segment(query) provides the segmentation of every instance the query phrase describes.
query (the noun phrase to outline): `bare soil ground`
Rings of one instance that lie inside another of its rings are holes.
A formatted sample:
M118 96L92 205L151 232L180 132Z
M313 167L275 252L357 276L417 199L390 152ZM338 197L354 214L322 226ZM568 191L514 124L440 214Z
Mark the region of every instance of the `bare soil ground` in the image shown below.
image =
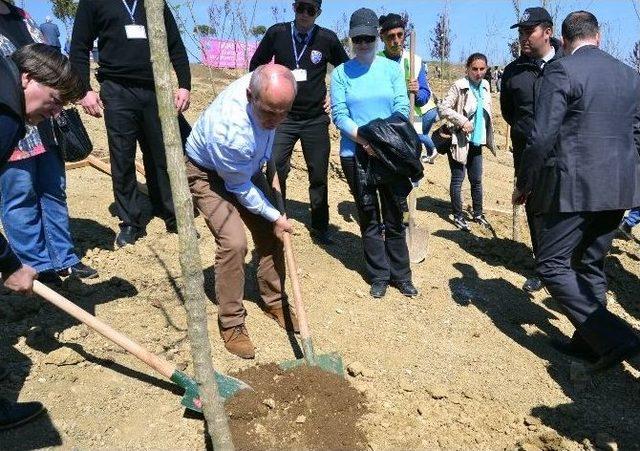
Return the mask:
M367 447L371 449L524 449L528 450L639 449L640 361L636 360L591 380L571 379L573 363L547 345L550 338L571 335L573 328L544 291L530 297L519 289L533 268L528 244L511 241L511 196L513 172L510 153L504 148L504 124L498 119L500 149L497 158L485 151L484 187L487 216L496 229L496 238L474 226L471 235L455 230L449 219L449 169L444 157L426 168L427 174L419 189L418 224L431 232L427 261L413 267L414 280L421 294L410 301L393 289L380 301L371 300L363 274L362 252L354 205L339 166L335 139L330 171L331 220L337 245L319 248L310 238L306 171L300 152L296 152L289 184L290 214L296 225L294 244L316 348L319 352L338 351L353 371L343 387L352 396L339 400L348 418L360 418L351 430L356 440L343 442L339 428L327 433L336 435L313 440L313 425L319 419L307 413L305 423L297 423L298 416L282 415L277 422L264 404L259 417L231 412L234 428L259 436L259 442L238 438L237 444L249 448L258 443L264 448L323 447ZM204 449L206 443L202 419L185 413L174 387L123 351L43 301L4 294L0 300L0 360L11 372L0 388L0 396L45 402L48 414L17 430L0 432L0 449L65 448L156 448ZM100 272L100 278L85 282L67 280L63 294L188 372L192 372L180 287L181 283L176 236L165 234L163 222L155 218L148 224L148 236L129 248L114 250L112 245L118 221L108 211L113 201L110 178L89 167L68 172L68 194L73 233L79 254ZM208 298L209 329L216 366L224 373L250 369L294 358L297 345L259 310L254 259L248 258L246 290L247 325L258 350L255 361L243 361L226 353L218 336L212 280L214 241L202 218L197 218ZM635 326L640 327L638 242L616 240L608 262L610 308ZM207 70L194 79L194 101L187 117L192 123L214 96ZM106 137L102 120L87 120L98 155L105 155ZM271 395L276 403L287 402L288 385L276 378ZM317 389L315 402L334 403L336 397ZM273 439L275 426L288 429L290 440ZM217 91L229 78L216 76Z

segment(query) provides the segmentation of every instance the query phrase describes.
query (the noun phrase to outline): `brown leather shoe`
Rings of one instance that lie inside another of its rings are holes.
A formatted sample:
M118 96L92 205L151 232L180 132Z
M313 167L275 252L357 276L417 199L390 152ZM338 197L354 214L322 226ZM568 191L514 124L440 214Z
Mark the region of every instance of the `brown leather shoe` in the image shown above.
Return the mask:
M224 342L225 348L231 353L245 359L253 359L255 356L255 348L248 334L248 332L244 324L243 324L225 329L220 328L220 334Z
M277 322L278 325L283 329L287 331L293 330L293 332L298 333L300 332L297 318L292 307L284 303L282 307L274 307L270 308L268 307L264 309L264 313L270 318Z

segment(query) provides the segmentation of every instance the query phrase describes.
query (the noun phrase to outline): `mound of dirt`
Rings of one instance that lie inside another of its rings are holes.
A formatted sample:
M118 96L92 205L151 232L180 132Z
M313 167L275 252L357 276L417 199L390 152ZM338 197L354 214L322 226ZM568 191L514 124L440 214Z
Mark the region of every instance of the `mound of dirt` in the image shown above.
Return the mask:
M318 368L302 366L286 372L273 363L247 369L234 375L252 386L255 391L244 391L230 399L226 405L235 446L241 450L273 448L306 449L364 449L367 444L365 435L358 426L358 422L367 411L365 397L346 380L334 374L323 371Z

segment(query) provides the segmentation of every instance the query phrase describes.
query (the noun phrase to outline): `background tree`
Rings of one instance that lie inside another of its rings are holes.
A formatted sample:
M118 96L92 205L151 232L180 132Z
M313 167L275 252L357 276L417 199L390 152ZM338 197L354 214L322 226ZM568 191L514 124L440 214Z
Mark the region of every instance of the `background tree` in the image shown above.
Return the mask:
M63 23L68 34L70 33L72 28L76 13L78 4L78 0L49 0L52 5L52 11L53 15Z
M267 30L266 26L262 25L258 25L253 27L252 26L251 33L255 38L259 38L265 34Z
M627 60L630 65L640 74L640 41L637 41L634 46Z
M448 77L450 53L453 36L450 26L449 1L447 0L444 4L443 10L438 15L438 17L430 38L431 44L431 56L439 60L440 62L440 76ZM440 93L441 97L444 95L443 89L446 89L442 84Z
M193 32L196 36L200 37L209 36L215 36L215 30L210 25L204 24L199 24L194 26Z

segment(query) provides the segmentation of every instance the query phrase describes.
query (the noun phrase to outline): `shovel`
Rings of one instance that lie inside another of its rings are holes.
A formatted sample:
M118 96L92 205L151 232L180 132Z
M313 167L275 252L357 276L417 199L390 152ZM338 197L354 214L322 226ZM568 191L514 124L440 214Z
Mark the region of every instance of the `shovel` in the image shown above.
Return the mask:
M298 277L297 263L293 252L290 233L284 231L283 236L286 264L288 271L288 275L292 286L295 310L299 325L302 347L304 358L285 361L278 365L283 369L288 370L302 365L306 365L318 367L323 370L344 377L344 367L342 359L338 353L333 353L318 355L315 352L309 327L306 313L302 299L302 294ZM280 212L284 214L285 210L284 202L281 192L277 189L272 190ZM279 186L278 177L276 173L273 177L273 186Z
M174 365L152 353L99 319L76 305L61 295L36 280L33 286L33 291L46 300L88 326L103 336L121 347L176 384L186 390L180 403L188 409L198 412L203 412L197 382L185 373L177 369ZM215 372L216 379L220 396L225 400L232 396L239 391L245 389L252 389L249 385L238 379Z
M416 222L417 204L417 187L414 187L409 194L407 199L408 207L408 230L406 236L406 240L411 263L420 263L426 259L429 234L429 230L417 226ZM410 63L409 61L410 72L409 79L413 80L415 76L414 64L415 60L415 39L416 41L415 30L410 33ZM415 113L415 94L410 92L410 105L409 120L413 125Z

